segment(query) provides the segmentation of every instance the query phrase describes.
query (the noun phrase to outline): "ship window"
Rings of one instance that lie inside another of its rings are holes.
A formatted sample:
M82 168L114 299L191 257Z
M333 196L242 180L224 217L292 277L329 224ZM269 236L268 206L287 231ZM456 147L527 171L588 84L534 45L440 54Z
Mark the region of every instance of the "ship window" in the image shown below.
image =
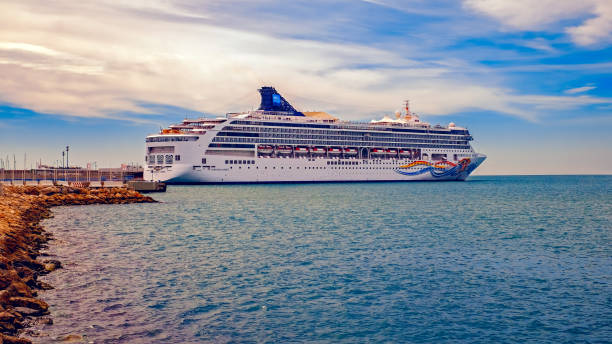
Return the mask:
M173 156L171 155L166 155L165 158L165 163L168 164L172 164L173 160Z
M206 158L202 158L201 162L202 160L202 164L206 164Z
M163 155L157 155L157 164L163 164L164 155L163 157Z
M180 161L180 155L175 155L175 161Z
M225 160L225 164L228 164L228 160Z

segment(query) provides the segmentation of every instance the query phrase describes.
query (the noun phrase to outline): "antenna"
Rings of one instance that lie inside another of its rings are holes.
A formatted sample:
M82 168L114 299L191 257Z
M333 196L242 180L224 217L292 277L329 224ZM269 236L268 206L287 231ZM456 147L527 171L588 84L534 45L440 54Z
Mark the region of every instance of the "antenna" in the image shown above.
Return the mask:
M405 119L407 120L411 120L413 116L411 112L410 111L410 102L409 100L405 100L405 112L406 110Z

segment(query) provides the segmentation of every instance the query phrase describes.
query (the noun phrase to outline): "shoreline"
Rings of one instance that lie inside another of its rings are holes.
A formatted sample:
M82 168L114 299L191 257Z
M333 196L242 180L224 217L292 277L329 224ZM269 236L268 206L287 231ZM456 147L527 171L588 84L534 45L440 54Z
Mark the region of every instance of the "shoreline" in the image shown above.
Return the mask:
M47 247L48 241L52 239L52 234L45 231L39 223L44 219L52 217L51 207L71 205L149 203L157 202L152 198L124 188L97 189L59 186L0 186L0 344L18 344L33 343L28 339L18 337L24 330L37 322L52 323L47 303L39 299L38 291L53 289L51 285L38 280L39 276L47 274L62 267L60 261L41 258L41 250Z

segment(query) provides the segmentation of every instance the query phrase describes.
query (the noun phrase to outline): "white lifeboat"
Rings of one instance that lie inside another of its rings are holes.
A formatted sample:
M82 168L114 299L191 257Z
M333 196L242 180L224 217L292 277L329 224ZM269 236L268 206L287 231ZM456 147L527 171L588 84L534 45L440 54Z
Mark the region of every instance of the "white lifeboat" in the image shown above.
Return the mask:
M338 154L342 153L342 150L341 149L336 147L333 147L328 149L329 154L337 155Z
M372 148L370 152L371 155L384 155L385 153L385 151L383 149L379 148Z
M273 151L273 147L266 145L262 146L258 146L258 153L263 154L271 154Z
M292 150L293 149L289 146L278 146L277 148L277 152L282 155L291 154Z
M307 147L296 147L294 150L296 154L307 154L309 152L309 148Z
M345 148L344 151L345 154L348 155L356 155L357 153L357 149L353 148Z
M313 148L312 149L312 153L315 154L325 154L326 150L324 147L315 147Z
M397 155L397 150L395 149L388 149L385 151L387 155Z
M411 156L411 151L408 149L400 149L399 151L399 155L402 156L407 157Z

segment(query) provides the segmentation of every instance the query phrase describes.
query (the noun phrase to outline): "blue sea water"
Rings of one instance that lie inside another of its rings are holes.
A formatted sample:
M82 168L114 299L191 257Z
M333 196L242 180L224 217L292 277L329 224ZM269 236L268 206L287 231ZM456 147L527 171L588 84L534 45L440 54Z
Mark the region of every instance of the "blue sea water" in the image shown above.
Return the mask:
M292 343L296 342L343 343L517 343L612 342L612 176L525 176L517 177L471 177L467 182L361 183L177 186L155 196L159 204L107 205L54 208L55 217L43 223L55 237L47 253L63 261L65 268L43 278L57 288L40 294L51 306L54 325L38 325L36 343L54 342L69 334L83 335L86 341L101 343Z

